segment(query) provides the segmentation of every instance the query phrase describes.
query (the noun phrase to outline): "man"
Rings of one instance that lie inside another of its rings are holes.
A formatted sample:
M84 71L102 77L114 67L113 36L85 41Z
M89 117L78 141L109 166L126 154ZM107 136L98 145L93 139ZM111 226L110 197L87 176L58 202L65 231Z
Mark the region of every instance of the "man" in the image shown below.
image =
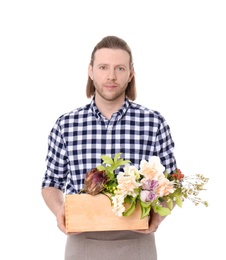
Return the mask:
M42 184L42 195L47 205L56 217L59 229L66 234L64 204L64 193L69 194L77 193L83 188L85 175L90 170L101 164L101 155L108 155L112 157L117 153L121 152L124 158L131 161L137 168L142 159L149 160L152 155L159 156L168 173L172 173L176 168L176 161L173 154L174 143L171 136L169 127L164 118L159 112L151 110L133 102L136 98L135 75L131 50L125 41L115 36L106 36L95 47L92 53L88 71L88 79L86 91L87 98L92 98L90 104L74 110L59 117L49 135L49 145L47 157L47 169ZM152 212L149 229L144 231L120 231L90 232L68 235L65 252L65 260L80 259L88 260L111 259L123 260L127 259L156 260L157 256L154 234L164 217Z

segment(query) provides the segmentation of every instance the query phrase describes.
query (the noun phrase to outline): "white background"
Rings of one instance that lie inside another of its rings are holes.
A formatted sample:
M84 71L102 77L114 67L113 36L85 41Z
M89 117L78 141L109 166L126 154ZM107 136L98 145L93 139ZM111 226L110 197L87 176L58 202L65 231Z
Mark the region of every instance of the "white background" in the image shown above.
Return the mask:
M176 146L175 151L179 168L187 175L201 173L210 178L207 191L201 196L209 201L209 207L200 206L196 207L187 200L182 209L178 208L162 223L156 234L156 238L159 260L172 259L177 260L181 259L185 260L212 259L225 260L225 185L226 177L225 162L226 128L225 124L226 50L226 15L225 1L214 0L142 1L123 0L107 1L96 0L70 1L23 1L2 0L0 4L0 81L1 93L0 97L1 115L1 190L1 243L0 258L6 260L19 259L30 260L47 259L62 260L64 256L65 235L60 232L56 226L55 218L46 206L41 196L41 183L45 170L45 157L47 149L47 136L56 119L62 114L89 102L85 95L88 65L91 53L97 42L107 35L116 35L126 40L132 49L136 73L138 96L136 102L161 112L169 123Z

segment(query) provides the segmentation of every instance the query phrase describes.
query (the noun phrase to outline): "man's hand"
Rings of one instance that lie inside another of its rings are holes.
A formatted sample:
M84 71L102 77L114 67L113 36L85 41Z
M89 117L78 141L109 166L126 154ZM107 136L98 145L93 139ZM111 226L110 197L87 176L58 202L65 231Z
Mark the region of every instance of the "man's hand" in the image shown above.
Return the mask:
M56 215L57 225L60 230L64 233L67 234L66 229L65 214L65 208L63 203Z

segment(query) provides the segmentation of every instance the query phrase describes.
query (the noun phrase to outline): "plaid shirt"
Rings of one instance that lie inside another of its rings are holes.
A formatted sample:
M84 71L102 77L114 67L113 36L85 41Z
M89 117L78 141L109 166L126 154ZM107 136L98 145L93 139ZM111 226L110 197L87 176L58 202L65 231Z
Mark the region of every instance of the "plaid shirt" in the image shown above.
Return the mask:
M59 189L67 194L78 193L83 187L85 175L89 171L102 163L101 159L101 155L108 155L112 157L117 153L121 152L124 159L131 161L131 164L139 168L140 161L144 159L148 161L152 155L160 156L161 162L170 174L176 169L176 161L173 154L174 143L171 136L169 127L164 118L159 112L151 110L132 102L126 99L121 109L112 115L111 119L107 120L100 112L96 106L93 98L91 103L83 107L74 110L59 117L49 135L48 142L48 151L46 159L47 167L42 184L42 188L47 187L54 187Z

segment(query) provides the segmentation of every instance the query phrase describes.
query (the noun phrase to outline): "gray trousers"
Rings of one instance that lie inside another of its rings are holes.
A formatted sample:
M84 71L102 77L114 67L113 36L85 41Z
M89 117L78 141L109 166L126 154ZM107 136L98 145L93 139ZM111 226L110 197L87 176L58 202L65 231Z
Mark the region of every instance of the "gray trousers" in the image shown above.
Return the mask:
M127 259L132 260L157 260L157 256L154 233L148 234L144 234L131 231L106 231L102 232L88 232L82 233L75 235L68 235L66 244L65 253L65 260L100 260L104 259L111 260L123 260Z

